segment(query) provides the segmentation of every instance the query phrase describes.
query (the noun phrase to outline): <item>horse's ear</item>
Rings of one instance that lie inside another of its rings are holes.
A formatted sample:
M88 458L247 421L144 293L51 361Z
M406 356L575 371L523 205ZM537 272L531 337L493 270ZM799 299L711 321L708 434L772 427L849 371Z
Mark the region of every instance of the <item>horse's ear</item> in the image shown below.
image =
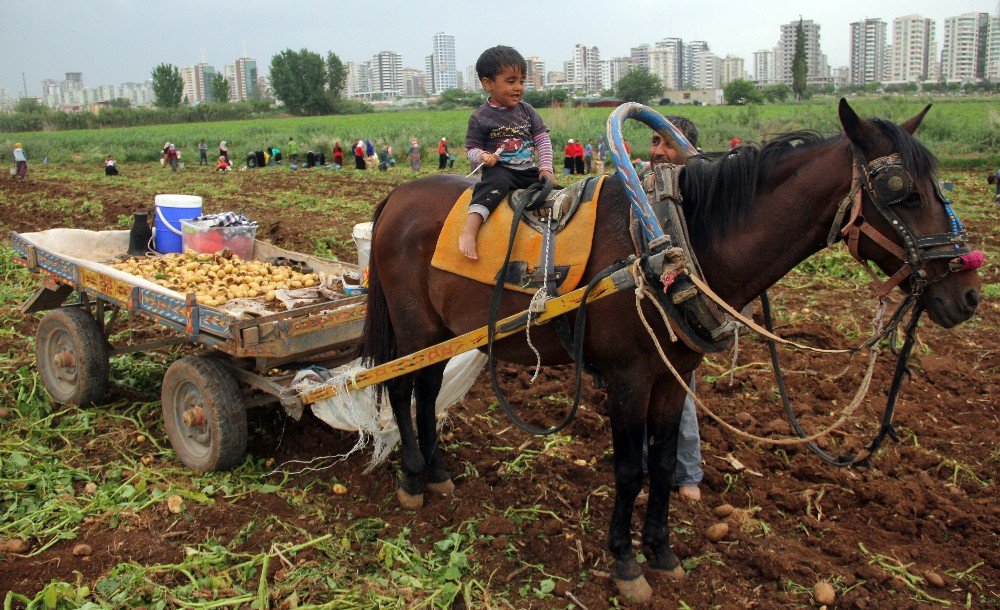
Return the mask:
M868 138L871 128L869 122L858 116L848 103L846 98L841 98L838 110L839 116L844 132L848 139L858 145L863 147Z
M928 104L921 112L900 124L900 127L909 134L914 134L932 105L933 104Z

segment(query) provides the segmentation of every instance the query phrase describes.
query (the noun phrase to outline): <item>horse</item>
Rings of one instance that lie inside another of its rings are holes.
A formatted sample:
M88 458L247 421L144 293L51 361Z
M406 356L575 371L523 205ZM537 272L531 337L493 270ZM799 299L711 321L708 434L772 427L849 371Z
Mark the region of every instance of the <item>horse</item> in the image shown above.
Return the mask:
M879 212L869 189L863 189L860 214L844 219L837 206L856 184L857 154L863 162L895 155L914 188L894 210L913 236L939 238L955 226L935 183L936 159L912 136L931 106L901 124L879 119L861 119L843 98L838 110L843 133L828 137L809 131L787 134L758 147L742 147L717 160L704 160L685 167L680 178L684 212L693 245L709 286L736 311L744 307L806 258L826 247L830 230L866 220L882 237L862 232L851 250L892 276L905 264L898 254L906 241ZM613 561L611 571L619 592L639 601L651 599L651 591L633 551L631 529L634 503L643 485L642 457L644 441L648 442L649 495L641 540L648 568L680 578L684 571L670 545L668 514L676 457L677 436L685 391L664 366L636 311L631 290L588 304L583 351L586 362L597 367L606 385L612 438L615 499L606 541ZM431 267L431 259L443 224L458 196L472 184L457 176L440 175L400 184L375 208L366 321L361 352L366 361L377 365L485 325L493 287ZM387 393L401 436L401 472L396 496L403 508L420 509L426 491L449 494L455 490L438 442L434 406L442 382L443 362L387 382L381 390ZM979 281L975 271L955 269L940 255L918 270L923 279L918 301L936 324L949 329L972 316L979 301ZM583 281L635 253L630 231L630 205L622 181L612 175L601 190L591 256ZM671 363L687 378L704 357L681 342L668 342L668 330L646 300L642 305ZM565 364L571 360L549 324L531 329L532 341L546 363ZM535 355L517 334L495 343L494 354L511 363L534 364ZM501 317L528 309L531 296L506 290ZM410 407L415 398L415 425Z

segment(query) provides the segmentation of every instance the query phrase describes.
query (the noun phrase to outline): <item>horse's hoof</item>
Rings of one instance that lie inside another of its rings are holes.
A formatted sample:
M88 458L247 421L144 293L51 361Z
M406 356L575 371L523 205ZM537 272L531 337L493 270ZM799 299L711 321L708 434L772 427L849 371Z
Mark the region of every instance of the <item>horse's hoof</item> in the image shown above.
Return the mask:
M642 603L649 603L652 599L652 588L642 575L637 578L630 580L615 579L615 583L619 592L622 596L630 599L635 602Z
M650 568L656 575L667 578L677 580L684 578L687 574L682 565L678 565L671 569L661 569L650 567Z
M449 496L453 494L455 490L455 486L452 480L450 478L438 483L429 482L425 484L431 492L447 496Z
M424 494L411 495L401 488L397 488L397 497L401 507L407 510L418 510L422 508L424 503Z

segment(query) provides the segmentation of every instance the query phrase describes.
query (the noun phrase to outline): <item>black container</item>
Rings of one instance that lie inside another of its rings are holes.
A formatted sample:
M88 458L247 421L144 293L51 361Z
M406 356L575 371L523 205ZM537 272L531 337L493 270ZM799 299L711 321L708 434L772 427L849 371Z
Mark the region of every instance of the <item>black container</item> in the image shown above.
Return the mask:
M128 253L131 256L145 256L149 248L149 243L152 237L152 230L149 224L148 216L148 212L134 212L134 217L133 226L130 231Z

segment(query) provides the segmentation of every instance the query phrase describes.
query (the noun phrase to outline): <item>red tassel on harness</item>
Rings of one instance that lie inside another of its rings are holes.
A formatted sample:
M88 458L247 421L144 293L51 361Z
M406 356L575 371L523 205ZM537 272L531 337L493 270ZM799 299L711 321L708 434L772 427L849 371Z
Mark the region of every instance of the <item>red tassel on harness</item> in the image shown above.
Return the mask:
M985 260L985 255L980 251L976 250L952 260L951 267L953 271L968 271L977 269L982 266Z

